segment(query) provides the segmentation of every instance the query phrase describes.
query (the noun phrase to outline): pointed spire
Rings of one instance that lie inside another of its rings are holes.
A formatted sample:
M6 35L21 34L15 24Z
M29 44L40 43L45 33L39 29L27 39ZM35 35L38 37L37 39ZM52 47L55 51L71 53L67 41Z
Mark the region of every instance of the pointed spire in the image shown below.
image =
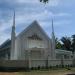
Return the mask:
M52 52L53 56L52 54L53 58L55 58L55 40L54 29L53 22L53 18L52 21L52 50L53 54Z
M54 28L53 23L53 18L52 20L52 39L55 40Z
M11 35L11 60L15 59L14 58L15 48L15 12L14 10L13 19L13 23Z
M52 33L54 33L54 29L53 22L53 18L52 20Z
M13 26L15 26L15 12L14 10L13 17Z

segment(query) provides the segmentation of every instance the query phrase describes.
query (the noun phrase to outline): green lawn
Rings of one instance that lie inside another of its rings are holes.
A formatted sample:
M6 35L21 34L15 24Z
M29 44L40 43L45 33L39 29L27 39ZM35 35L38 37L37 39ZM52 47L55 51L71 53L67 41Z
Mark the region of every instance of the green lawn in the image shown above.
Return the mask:
M35 70L28 72L0 72L0 75L66 75L71 73L75 73L75 68L70 69L72 70L63 69L55 70L49 70L43 71L45 70L39 71L41 70Z
M65 70L55 70L43 71L37 71L25 72L19 72L18 75L65 75L70 73L74 73L75 71L75 69L68 70L64 69Z

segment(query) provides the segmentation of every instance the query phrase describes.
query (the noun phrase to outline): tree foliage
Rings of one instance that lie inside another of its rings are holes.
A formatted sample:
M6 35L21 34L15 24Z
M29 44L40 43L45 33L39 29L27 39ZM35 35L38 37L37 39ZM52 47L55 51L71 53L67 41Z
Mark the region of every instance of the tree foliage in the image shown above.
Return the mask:
M56 45L56 49L62 49L62 45L58 39L58 38L55 39Z
M71 50L71 41L69 37L62 37L61 40L63 44L64 49L69 50Z
M72 35L72 50L74 53L75 49L75 35Z
M56 45L56 49L62 49L74 52L75 50L75 35L70 36L72 37L62 37L61 39L61 43L58 39L58 38L55 39Z
M48 3L49 0L40 0L40 2L47 3Z

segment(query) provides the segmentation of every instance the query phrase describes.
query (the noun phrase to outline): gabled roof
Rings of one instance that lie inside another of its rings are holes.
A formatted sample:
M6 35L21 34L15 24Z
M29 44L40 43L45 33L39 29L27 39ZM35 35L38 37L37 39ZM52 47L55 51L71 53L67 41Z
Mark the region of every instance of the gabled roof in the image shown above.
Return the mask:
M26 28L16 37L19 37L24 34L31 28L35 26L37 26L39 29L43 34L44 35L49 39L50 39L43 29L41 27L36 20L34 21ZM0 50L4 48L12 46L11 45L11 40L7 39L9 40L7 40L0 46Z
M1 48L6 46L10 44L9 43L12 41L9 39L7 39L0 47Z
M50 39L43 29L42 28L38 23L36 20L34 21L26 28L16 37L19 37L24 34L29 30L31 30L29 29L35 26L37 26L39 29L43 34L44 35L49 39Z
M7 47L10 47L11 43L11 40L10 39L6 40L1 46L0 44L0 50Z

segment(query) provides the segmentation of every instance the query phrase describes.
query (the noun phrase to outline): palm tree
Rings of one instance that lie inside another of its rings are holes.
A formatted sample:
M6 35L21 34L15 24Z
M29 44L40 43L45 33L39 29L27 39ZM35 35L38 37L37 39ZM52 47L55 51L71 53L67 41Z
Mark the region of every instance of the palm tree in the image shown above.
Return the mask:
M71 39L68 37L62 37L61 40L63 44L63 48L67 50L71 51Z

